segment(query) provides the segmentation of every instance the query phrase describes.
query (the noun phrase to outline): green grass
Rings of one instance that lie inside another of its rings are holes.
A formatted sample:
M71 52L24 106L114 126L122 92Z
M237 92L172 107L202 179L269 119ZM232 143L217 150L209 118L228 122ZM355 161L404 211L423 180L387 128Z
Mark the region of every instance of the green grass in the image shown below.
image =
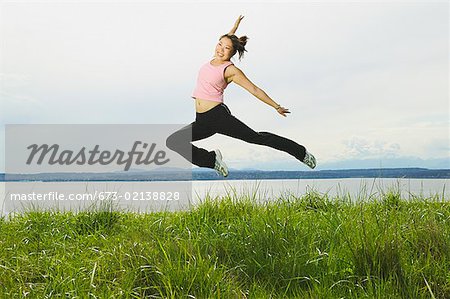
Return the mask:
M0 220L0 293L2 298L281 298L450 298L450 202L436 197L405 200L397 193L391 192L370 200L354 202L345 197L331 198L312 191L300 198L287 195L275 202L256 203L251 196L236 197L231 195L218 199L205 198L201 204L189 211L140 214L118 212L108 208L80 213L34 212Z

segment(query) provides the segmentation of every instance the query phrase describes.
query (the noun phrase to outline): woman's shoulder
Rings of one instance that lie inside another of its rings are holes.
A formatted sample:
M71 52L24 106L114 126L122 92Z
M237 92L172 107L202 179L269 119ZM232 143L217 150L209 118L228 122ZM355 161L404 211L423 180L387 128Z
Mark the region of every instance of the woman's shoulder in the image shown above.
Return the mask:
M237 76L245 76L241 69L240 69L233 64L232 64L225 69L224 76L227 82L228 83L229 83L234 80L231 78L235 78Z
M231 74L241 72L243 71L234 64L232 62L226 69L225 71Z

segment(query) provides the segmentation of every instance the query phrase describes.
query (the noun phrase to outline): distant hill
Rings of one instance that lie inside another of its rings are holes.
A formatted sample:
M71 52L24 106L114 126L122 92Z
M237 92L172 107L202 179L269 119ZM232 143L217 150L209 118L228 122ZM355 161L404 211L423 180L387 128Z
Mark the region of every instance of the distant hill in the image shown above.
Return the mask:
M357 169L335 170L303 171L269 171L247 170L235 170L231 169L227 180L256 180L279 179L325 179L348 178L395 178L430 179L446 179L450 178L450 169L401 168L375 168L373 169ZM154 171L124 172L98 173L50 173L28 174L0 174L0 181L34 181L175 181L198 180L223 180L224 178L220 176L213 170L196 168L191 171L181 171L174 169L170 169Z

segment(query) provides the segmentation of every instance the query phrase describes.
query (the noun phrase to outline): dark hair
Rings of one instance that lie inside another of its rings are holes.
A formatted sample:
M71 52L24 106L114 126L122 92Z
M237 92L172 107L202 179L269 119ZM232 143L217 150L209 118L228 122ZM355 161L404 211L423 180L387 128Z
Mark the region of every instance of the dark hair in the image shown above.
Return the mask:
M225 34L220 37L221 40L224 36L225 37L229 38L232 42L233 48L233 52L232 56L234 56L236 53L237 51L239 54L239 61L243 56L245 51L246 52L247 51L245 48L248 38L247 36L242 36L238 38L236 35L233 35Z

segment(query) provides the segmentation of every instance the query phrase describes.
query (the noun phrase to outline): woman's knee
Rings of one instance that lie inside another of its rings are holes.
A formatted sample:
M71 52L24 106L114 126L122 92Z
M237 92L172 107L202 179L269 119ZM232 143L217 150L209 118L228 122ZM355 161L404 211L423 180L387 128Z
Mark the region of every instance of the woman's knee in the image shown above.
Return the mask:
M168 137L167 136L166 142L166 146L170 149L176 151L184 146L189 143L190 143L191 140L183 133L185 132L181 130L175 132Z
M166 144L167 148L172 149L170 150L175 150L177 148L177 144L180 142L176 141L180 138L177 138L177 132L176 132L172 134L166 139Z

